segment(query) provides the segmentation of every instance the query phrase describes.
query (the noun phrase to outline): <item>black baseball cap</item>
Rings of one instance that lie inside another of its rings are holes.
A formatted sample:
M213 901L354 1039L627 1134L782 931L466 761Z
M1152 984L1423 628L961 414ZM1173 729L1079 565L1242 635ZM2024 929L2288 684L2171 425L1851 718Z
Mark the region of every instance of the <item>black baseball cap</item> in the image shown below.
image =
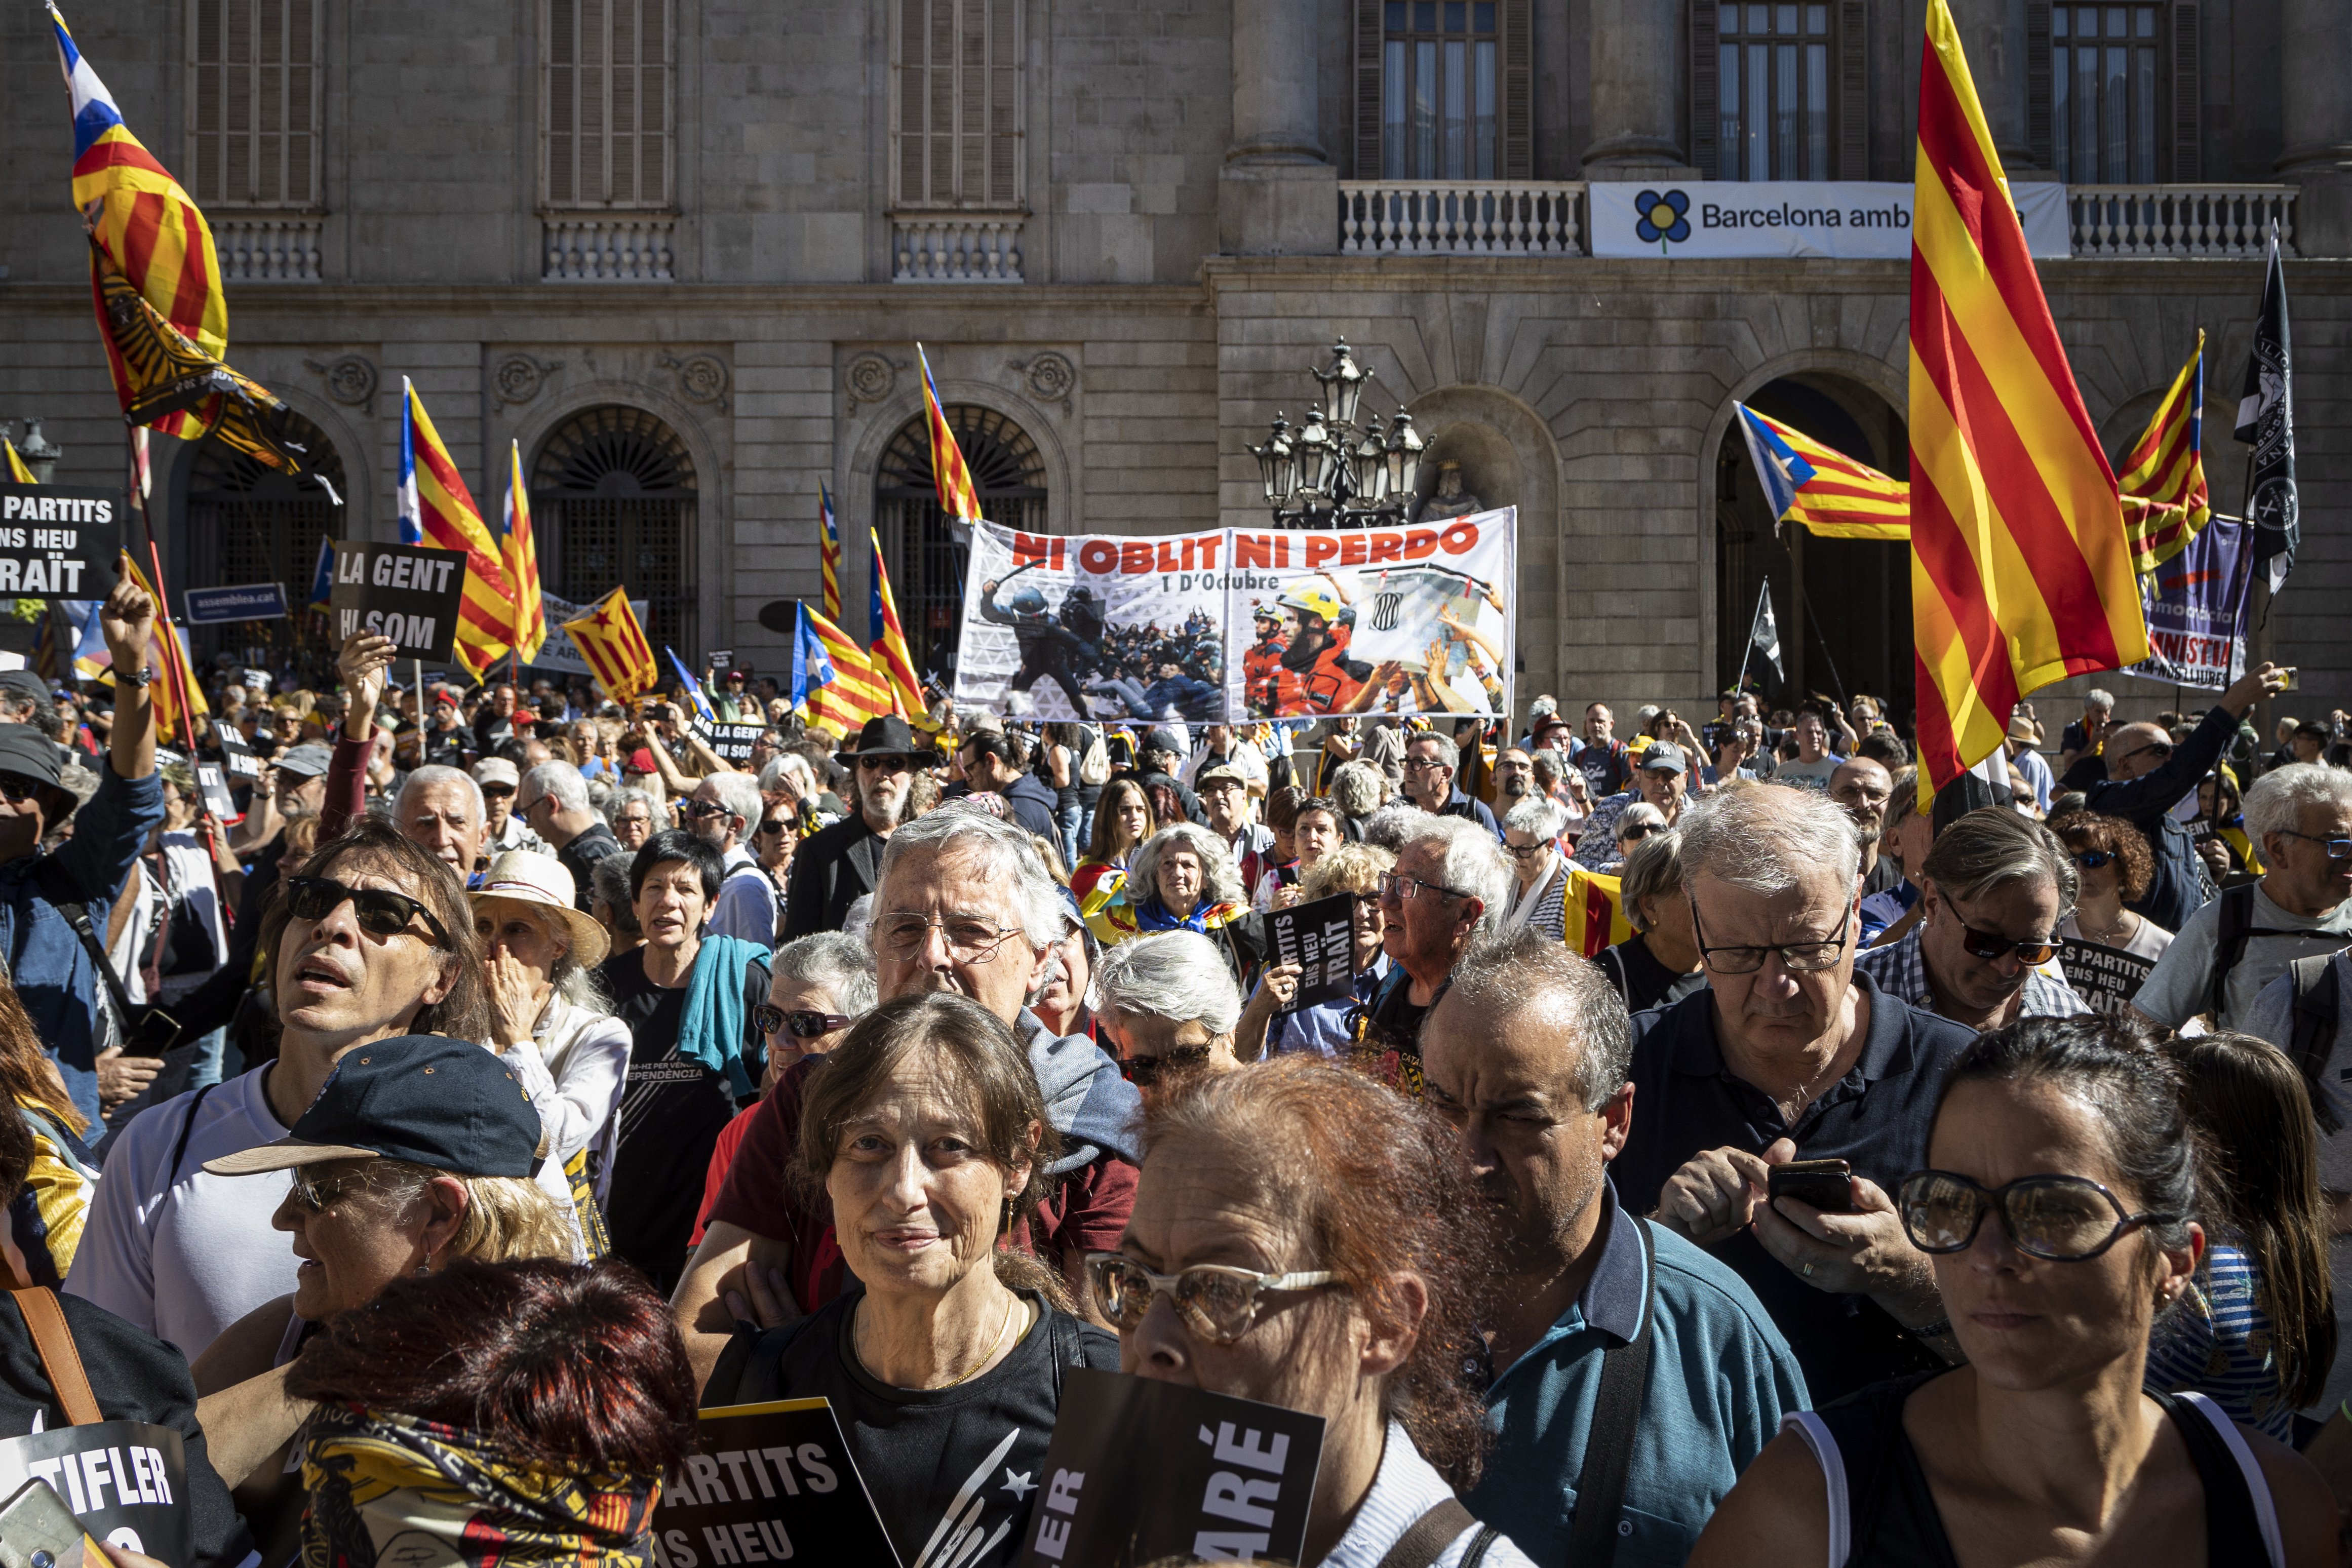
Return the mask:
M538 1165L542 1126L526 1089L495 1055L478 1045L442 1036L413 1034L355 1047L340 1059L316 1100L296 1122L289 1137L205 1163L212 1174L242 1175L344 1159L394 1158L456 1175L530 1178Z

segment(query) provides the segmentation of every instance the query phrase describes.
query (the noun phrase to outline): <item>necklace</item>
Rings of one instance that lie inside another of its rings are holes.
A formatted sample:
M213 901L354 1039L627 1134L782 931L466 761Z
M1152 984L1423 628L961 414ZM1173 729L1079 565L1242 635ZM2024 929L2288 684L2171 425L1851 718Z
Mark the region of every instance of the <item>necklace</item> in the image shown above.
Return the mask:
M1007 1292L1011 1297L1006 1316L998 1334L980 1361L971 1370L940 1386L954 1387L965 1383L992 1364L1010 1331L1015 1315L1021 1310L1022 1301L1017 1293Z
M2122 939L2132 930L2137 917L2128 908L2119 910L2119 917L2115 923L2107 927L2093 929L2082 925L2078 917L2078 927L2086 938L2102 945Z

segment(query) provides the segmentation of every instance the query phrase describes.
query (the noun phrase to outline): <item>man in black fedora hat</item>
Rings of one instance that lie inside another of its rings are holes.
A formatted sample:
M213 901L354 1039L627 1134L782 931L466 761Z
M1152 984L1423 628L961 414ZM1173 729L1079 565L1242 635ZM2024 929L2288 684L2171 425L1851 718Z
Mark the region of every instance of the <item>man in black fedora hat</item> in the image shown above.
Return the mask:
M836 760L851 770L856 811L806 838L793 854L787 879L785 918L779 942L818 932L839 931L850 906L877 887L883 848L904 812L916 768L939 765L943 759L928 742L918 740L905 719L891 714L868 720L854 745L836 753Z

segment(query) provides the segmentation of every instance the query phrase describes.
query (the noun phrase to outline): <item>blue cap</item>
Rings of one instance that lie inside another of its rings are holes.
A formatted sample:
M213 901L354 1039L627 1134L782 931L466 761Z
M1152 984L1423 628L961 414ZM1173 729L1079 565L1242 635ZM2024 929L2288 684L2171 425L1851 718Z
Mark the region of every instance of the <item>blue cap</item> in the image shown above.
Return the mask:
M392 1158L462 1176L530 1178L537 1167L542 1124L523 1085L499 1058L482 1047L448 1037L415 1034L379 1041L348 1050L287 1138L205 1163L205 1169L218 1175L241 1175L343 1159Z

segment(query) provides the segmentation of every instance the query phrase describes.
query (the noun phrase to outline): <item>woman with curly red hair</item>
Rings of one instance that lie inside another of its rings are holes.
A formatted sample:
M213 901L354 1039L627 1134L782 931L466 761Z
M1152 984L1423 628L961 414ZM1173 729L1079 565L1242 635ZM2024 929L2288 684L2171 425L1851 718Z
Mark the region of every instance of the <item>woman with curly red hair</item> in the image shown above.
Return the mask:
M2078 877L2076 908L2060 923L2061 963L2070 984L2094 1010L2115 1017L2124 1015L2144 980L2173 940L2173 933L2126 906L2144 896L2154 877L2154 857L2142 833L2125 819L2087 812L2073 812L2048 823L2076 866Z

